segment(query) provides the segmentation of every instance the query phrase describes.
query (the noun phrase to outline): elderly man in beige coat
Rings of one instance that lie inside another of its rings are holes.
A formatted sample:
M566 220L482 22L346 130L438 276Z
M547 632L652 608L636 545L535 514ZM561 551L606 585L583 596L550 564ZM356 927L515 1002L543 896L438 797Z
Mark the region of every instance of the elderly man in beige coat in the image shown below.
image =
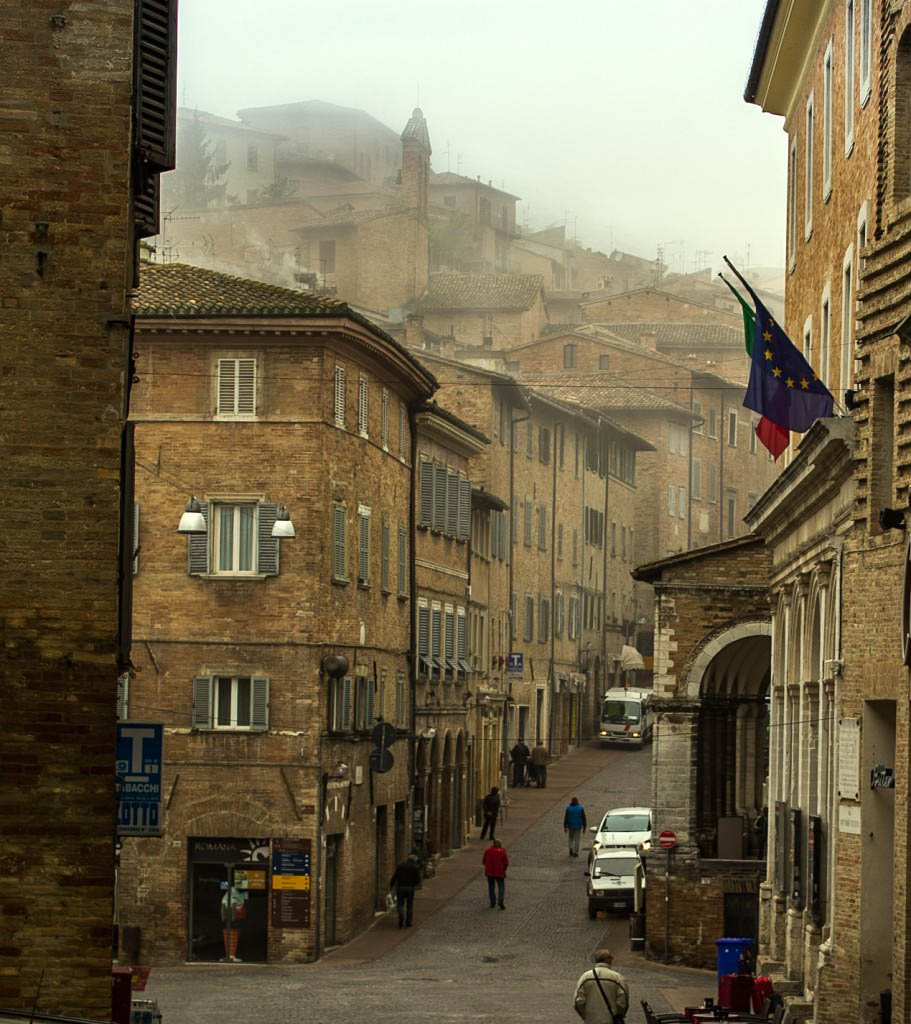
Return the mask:
M629 1000L627 983L621 974L611 968L613 957L609 949L598 949L594 956L595 966L580 977L576 988L573 1007L586 1024L613 1024L624 1019L628 1010Z

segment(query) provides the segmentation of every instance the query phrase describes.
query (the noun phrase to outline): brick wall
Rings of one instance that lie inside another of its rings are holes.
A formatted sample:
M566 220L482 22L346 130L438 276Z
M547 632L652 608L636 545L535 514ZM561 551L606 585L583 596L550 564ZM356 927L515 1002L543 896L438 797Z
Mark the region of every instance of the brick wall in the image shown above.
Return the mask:
M0 31L5 39L4 110L0 118L3 170L0 198L4 259L0 268L0 328L3 352L0 391L5 411L5 468L0 496L4 527L4 570L0 587L0 615L5 640L0 660L6 704L2 754L5 782L0 803L2 826L0 1004L31 1008L43 970L39 1011L106 1019L110 1012L114 797L113 782L120 433L128 358L125 293L131 282L129 175L133 3L109 0L85 8L64 7L65 23L51 24L61 5L41 1L24 7L6 7L0 15Z
M665 321L675 323L728 323L738 327L742 326L742 319L739 313L729 312L671 295L658 289L643 288L617 295L594 297L582 305L582 318L585 323L623 323L639 321Z

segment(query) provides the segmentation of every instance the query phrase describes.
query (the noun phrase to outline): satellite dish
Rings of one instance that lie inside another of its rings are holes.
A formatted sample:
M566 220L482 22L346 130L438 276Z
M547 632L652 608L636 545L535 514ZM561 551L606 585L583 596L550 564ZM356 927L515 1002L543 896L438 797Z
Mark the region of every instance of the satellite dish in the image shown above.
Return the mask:
M329 654L323 660L323 669L330 677L337 678L343 676L347 673L349 665L347 658L343 655Z

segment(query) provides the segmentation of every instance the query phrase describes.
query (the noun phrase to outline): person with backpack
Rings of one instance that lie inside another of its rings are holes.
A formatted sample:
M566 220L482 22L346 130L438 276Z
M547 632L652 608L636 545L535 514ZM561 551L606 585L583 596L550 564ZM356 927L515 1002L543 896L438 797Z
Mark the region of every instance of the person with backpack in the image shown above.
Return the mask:
M628 985L622 975L611 968L613 956L609 949L604 948L596 951L594 955L594 967L579 978L574 995L574 1009L586 1024L615 1024L624 1020L629 1007Z
M494 839L496 824L501 804L500 798L498 794L498 787L492 787L489 793L483 798L482 807L483 815L484 819L480 836L482 841L488 833L491 840Z
M569 855L578 857L581 836L587 825L585 812L577 797L573 796L565 811L563 824L569 840Z

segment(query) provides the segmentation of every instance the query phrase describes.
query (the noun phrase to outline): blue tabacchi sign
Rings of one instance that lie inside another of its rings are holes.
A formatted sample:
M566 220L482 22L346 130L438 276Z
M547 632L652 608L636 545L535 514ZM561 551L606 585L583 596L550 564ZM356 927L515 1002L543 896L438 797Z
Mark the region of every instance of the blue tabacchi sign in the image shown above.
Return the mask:
M116 748L117 834L121 836L159 836L161 832L161 819L163 735L162 724L124 721L116 724Z

